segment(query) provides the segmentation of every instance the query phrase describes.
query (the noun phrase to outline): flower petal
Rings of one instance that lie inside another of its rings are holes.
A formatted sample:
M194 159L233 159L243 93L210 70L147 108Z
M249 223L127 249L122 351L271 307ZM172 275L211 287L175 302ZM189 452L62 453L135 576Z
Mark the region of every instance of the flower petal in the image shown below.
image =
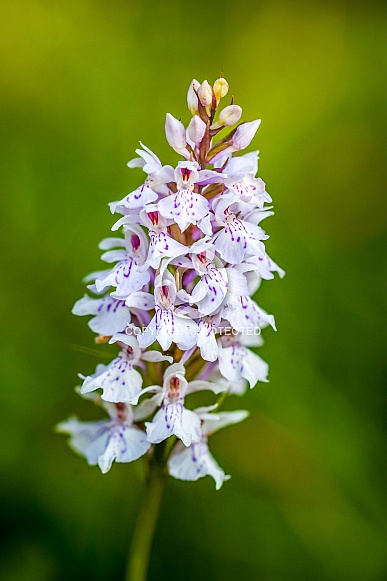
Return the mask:
M197 225L195 224L209 213L209 205L207 199L200 195L188 190L180 189L176 194L172 194L167 197L160 200L158 205L161 215L166 218L173 219L178 225L182 232L191 224Z
M114 460L118 463L126 463L134 461L146 453L150 447L150 443L147 441L145 432L135 427L122 424L116 426L111 430L109 439L105 450L99 457L98 464L103 474L109 471Z
M209 451L207 443L204 441L198 444L193 444L188 448L176 447L175 451L172 455L168 463L169 474L177 479L188 481L195 481L202 477L209 475L215 480L216 490L220 489L224 481L228 480L230 477L225 475L224 471L221 469Z

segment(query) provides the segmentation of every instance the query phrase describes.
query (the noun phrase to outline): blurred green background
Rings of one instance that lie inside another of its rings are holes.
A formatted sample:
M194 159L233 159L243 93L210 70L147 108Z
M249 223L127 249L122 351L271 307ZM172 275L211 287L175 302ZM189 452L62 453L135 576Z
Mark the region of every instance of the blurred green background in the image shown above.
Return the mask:
M162 3L84 0L2 0L0 24L0 89L3 258L0 435L2 549L0 571L1 580L121 579L141 492L141 465L115 465L105 477L70 451L63 437L53 433L54 424L74 413L87 420L99 414L73 392L77 372L90 373L98 359L74 350L73 345L94 346L85 320L71 316L72 303L85 292L81 277L101 266L97 245L114 223L106 204L123 196L139 184L143 174L125 168L140 139L168 164L179 159L166 145L163 127L167 110L187 123L186 91L192 78L215 80L223 70L246 120L264 119L252 147L261 149L260 172L275 202L276 216L264 225L269 233L268 252L288 271L285 279L265 283L258 294L259 304L276 315L278 334L267 329L261 355L271 364L270 384L260 384L242 400L234 397L227 407L252 409L251 419L217 434L211 443L214 456L233 478L217 493L210 478L193 484L170 480L154 546L150 570L150 580L380 581L387 573L384 549L384 454L382 420L385 371L385 235L384 170L386 149L384 48L385 16L382 2L251 0L190 3L178 0Z

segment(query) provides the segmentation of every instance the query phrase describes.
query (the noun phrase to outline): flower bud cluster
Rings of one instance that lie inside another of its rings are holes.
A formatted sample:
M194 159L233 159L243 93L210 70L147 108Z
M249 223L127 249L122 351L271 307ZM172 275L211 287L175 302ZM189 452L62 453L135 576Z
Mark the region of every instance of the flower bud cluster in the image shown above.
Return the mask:
M261 330L268 326L275 328L274 317L266 312L251 298L262 282L284 274L281 268L267 255L264 242L268 237L259 224L272 214L270 197L261 178L257 177L258 152L233 155L250 145L261 120L239 123L243 110L232 101L219 112L220 101L228 94L228 83L222 76L212 84L192 80L186 100L192 117L187 127L168 112L164 129L168 143L182 158L175 167L162 164L159 158L143 144L136 151L138 156L127 164L131 168L139 168L146 174L143 183L124 198L110 204L111 213L119 215L112 229L116 234L103 240L100 245L107 268L87 277L89 292L74 305L73 314L91 316L89 326L96 335L96 342L115 344L118 354L106 365L99 364L92 375L81 376L80 394L104 408L108 418L95 422L82 422L74 418L60 424L59 430L69 435L72 448L106 473L114 461L126 463L154 453L154 447L169 442L166 460L170 475L181 480L195 480L206 475L213 476L217 489L228 478L209 451L208 438L219 429L241 421L249 414L245 411L220 411L220 405L228 395L241 395L258 382L268 382L268 364L250 348L262 345ZM190 395L204 390L214 394L213 404L191 410ZM215 141L216 134L237 124L227 135Z

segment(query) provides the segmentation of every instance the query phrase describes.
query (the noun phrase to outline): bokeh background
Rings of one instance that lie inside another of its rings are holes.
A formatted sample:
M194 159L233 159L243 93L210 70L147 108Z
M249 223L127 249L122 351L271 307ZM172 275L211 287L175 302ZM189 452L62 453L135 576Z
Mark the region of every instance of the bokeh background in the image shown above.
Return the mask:
M2 0L0 24L1 210L2 228L0 466L2 544L0 578L7 581L79 579L121 579L142 487L141 465L115 465L105 477L70 451L63 437L53 433L53 425L74 412L86 420L99 415L73 392L78 372L90 373L98 359L77 349L94 345L85 320L70 315L73 302L85 292L81 277L101 266L97 245L114 223L106 203L122 197L140 183L142 172L125 168L140 139L168 163L178 160L166 144L163 128L166 111L188 122L185 93L192 78L215 80L223 70L246 120L264 119L252 147L261 149L260 171L275 202L276 216L267 223L269 252L287 271L286 278L265 283L258 293L259 303L277 318L278 334L267 329L261 354L271 365L270 384L260 384L243 399L233 398L228 407L251 408L251 419L217 434L210 445L221 466L234 477L217 493L210 478L192 484L170 480L156 536L149 580L378 581L386 578L385 538L383 414L385 330L385 155L386 151L384 45L385 15L382 2L253 0L211 2L171 0L167 3L84 0Z

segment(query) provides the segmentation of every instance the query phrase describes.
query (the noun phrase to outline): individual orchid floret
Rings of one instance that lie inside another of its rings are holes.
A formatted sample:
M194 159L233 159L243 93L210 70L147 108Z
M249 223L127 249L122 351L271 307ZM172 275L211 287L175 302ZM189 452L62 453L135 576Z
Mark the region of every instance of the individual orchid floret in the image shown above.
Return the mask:
M173 193L159 201L158 208L161 215L168 219L174 220L178 225L183 233L191 224L196 225L209 214L209 204L207 199L202 195L195 191L196 185L203 185L211 183L219 179L219 173L211 170L200 170L198 162L185 161L181 161L175 170L169 166L165 166L165 176L169 175L169 179L165 177L168 182L176 182L177 193Z
M192 115L197 115L198 113L198 103L197 92L200 86L200 83L195 79L193 79L189 87L187 95L187 102L188 108Z
M161 259L167 257L172 259L188 252L188 248L176 240L172 238L168 232L168 221L159 213L157 205L149 204L141 211L140 216L142 223L148 228L149 240L149 248L147 260L147 264L154 269L158 269Z
M251 389L255 386L258 381L263 382L267 382L268 372L269 368L267 363L247 347L252 346L261 345L262 341L260 334L255 336L251 333L255 330L250 327L243 330L249 334L229 335L221 337L218 341L219 370L223 376L232 382L239 382L244 379L248 381Z
M151 445L147 440L145 432L134 425L134 421L139 421L148 417L139 406L135 408L124 403L112 404L101 402L102 407L109 413L110 418L98 421L82 422L75 418L71 418L57 425L57 431L70 435L70 447L76 452L86 458L89 465L98 465L103 473L109 472L114 460L118 463L126 463L134 461L147 453Z
M168 191L164 183L159 179L158 175L162 167L161 161L150 149L140 142L142 149L137 149L136 152L140 157L132 160L126 165L131 168L141 168L147 175L145 183L119 201L110 203L109 205L112 213L117 212L123 214L132 213L142 208L145 204L153 202L157 200L160 194L165 195Z
M152 189L150 180L147 180L145 183L119 201L110 204L111 213L117 213L125 214L130 212L134 212L142 208L146 204L156 201L159 197L157 193Z
M137 149L135 150L139 157L131 160L127 163L127 166L132 169L133 168L140 168L149 175L154 175L161 169L162 165L160 159L147 147L140 141L140 144L143 149Z
M180 262L183 267L191 266L200 277L190 296L185 290L180 291L178 296L190 303L197 305L199 312L203 315L212 315L216 313L222 304L227 293L228 287L228 269L223 267L217 268L214 263L215 255L215 246L204 239L202 239L192 245L190 249L190 262Z
M217 103L219 103L220 99L227 95L229 87L229 85L227 81L222 76L215 81L213 86L213 90Z
M238 297L230 294L228 297L227 304L224 309L222 314L224 319L226 319L237 332L241 333L245 333L247 329L252 329L254 333L268 325L270 325L275 331L276 329L274 316L267 313L262 309L248 296L242 296Z
M176 363L168 367L164 375L163 386L151 386L144 389L142 393L153 393L152 401L157 405L162 406L160 410L155 415L152 422L146 423L147 435L148 441L155 443L160 443L172 435L174 435L180 439L185 446L189 446L192 442L197 443L201 440L200 417L184 407L184 400L187 394L204 389L211 390L219 394L218 386L209 382L203 381L199 381L187 382L185 375L185 369L183 363Z
M231 264L236 265L240 264L247 256L252 255L264 256L265 252L265 247L263 243L268 237L260 227L249 222L238 218L230 209L230 200L225 198L218 201L215 214L217 222L221 228L214 235L212 239L217 251L223 260Z
M197 345L200 350L201 357L206 361L213 362L217 361L219 354L219 349L216 337L216 332L220 319L220 314L213 316L205 316L200 319L198 323L198 332Z
M150 281L150 275L145 263L148 251L148 242L143 230L138 226L134 225L126 227L124 239L116 238L110 238L106 239L100 244L100 248L107 251L102 255L102 259L108 263L118 261L115 267L104 276L96 279L95 284L97 292L103 292L112 286L116 288L110 295L118 299L124 299L130 294L139 290ZM124 247L124 249L119 249L111 250L118 247Z
M226 168L227 177L223 180L227 190L225 194L230 200L230 202L244 202L248 204L253 204L263 209L264 204L272 201L271 197L266 191L265 184L261 178L255 178L256 171L255 167L255 163L251 157L242 156L230 158L227 163Z
M179 480L194 481L205 476L210 476L214 479L217 491L219 490L224 482L230 478L219 466L211 454L208 447L208 437L223 427L241 422L248 416L248 412L240 410L231 412L222 412L213 414L209 414L200 410L196 410L197 414L204 420L202 424L202 435L199 443L193 443L187 448L178 443L168 463L168 470L170 475Z
M86 295L75 303L71 313L79 316L90 315L94 315L88 324L92 331L104 336L111 336L116 333L124 331L127 326L131 321L131 314L129 308L125 305L125 301L119 300L108 295L94 300Z
M166 369L163 386L155 390L158 397L162 402L162 407L155 415L152 422L146 423L147 437L149 442L158 443L173 435L181 439L184 445L188 446L193 442L199 442L201 437L200 428L200 418L193 412L184 408L184 400L188 387L188 383L185 377L185 370L183 365L179 364L175 364Z
M240 119L242 115L242 108L237 105L231 105L224 108L220 113L217 122L211 125L211 129L219 129L223 127L236 125Z
M274 273L278 274L280 278L283 278L286 272L270 258L268 254L263 255L265 256L254 256L248 257L244 263L237 268L243 273L253 272L260 278L266 280L272 280L274 277Z
M141 301L144 296L143 308L149 310L155 308L155 314L151 321L143 333L138 335L139 344L142 348L146 348L152 344L157 340L163 350L169 349L173 341L181 350L186 350L191 348L196 345L197 333L197 327L196 322L182 312L176 312L175 307L176 296L177 292L175 279L169 271L165 271L164 273L157 276L154 283L154 296L146 293L135 293L127 299L126 304L129 306L134 306L140 304L137 300Z
M91 376L84 377L84 381L81 387L81 394L85 394L101 388L103 391L101 396L103 400L110 402L117 403L121 402L132 403L137 402L138 396L141 391L143 380L142 375L134 368L141 365L141 360L158 360L170 360L169 356L164 356L157 352L152 356L152 352L142 353L137 340L135 336L129 335L124 333L113 336L110 342L117 342L121 346L121 350L118 356L111 361L109 365L98 365L95 373Z
M178 120L171 115L172 114L167 113L166 117L165 130L167 140L169 144L176 152L185 157L191 156L186 148L187 143L186 140L186 132L183 124Z

